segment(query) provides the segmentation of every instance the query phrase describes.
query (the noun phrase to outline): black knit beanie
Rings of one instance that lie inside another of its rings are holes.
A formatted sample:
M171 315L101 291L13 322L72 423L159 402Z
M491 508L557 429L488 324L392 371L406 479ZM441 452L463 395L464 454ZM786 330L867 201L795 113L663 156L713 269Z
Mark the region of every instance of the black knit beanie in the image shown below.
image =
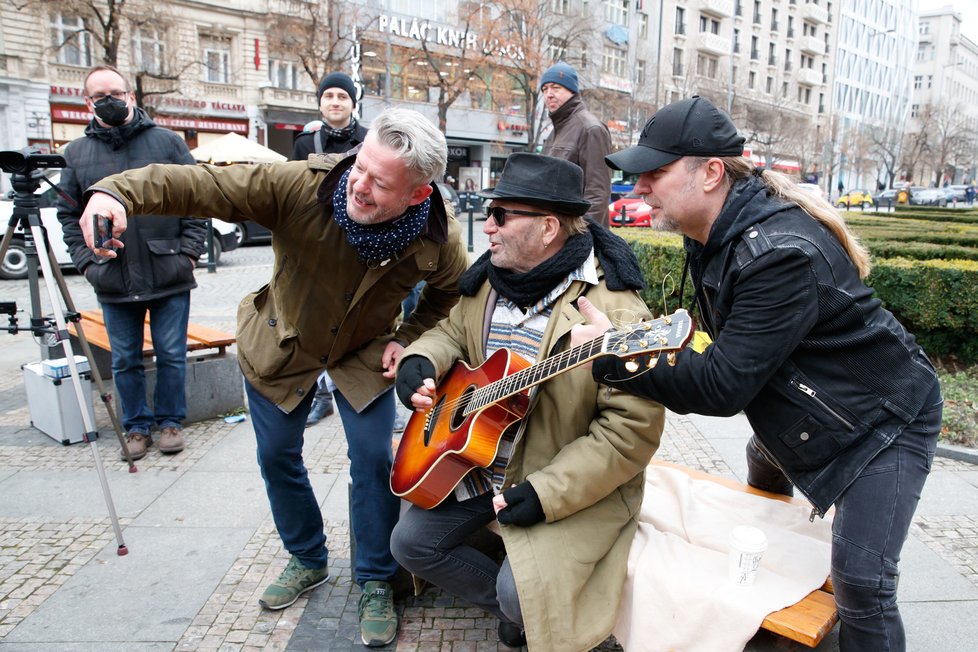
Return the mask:
M347 75L341 72L334 72L325 76L319 84L317 94L317 100L320 101L326 89L331 88L339 88L345 91L349 96L353 102L354 107L356 106L357 98L354 84L352 79Z

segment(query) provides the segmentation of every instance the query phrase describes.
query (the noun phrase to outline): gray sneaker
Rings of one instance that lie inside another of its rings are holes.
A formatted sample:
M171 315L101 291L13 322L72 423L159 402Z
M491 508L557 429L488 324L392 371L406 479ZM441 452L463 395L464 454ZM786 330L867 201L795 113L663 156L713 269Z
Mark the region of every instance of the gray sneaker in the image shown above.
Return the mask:
M393 590L390 583L379 581L367 581L364 586L359 602L358 612L360 620L361 639L364 645L372 647L386 645L392 642L396 636L398 627L398 620L393 601Z
M266 589L259 600L259 604L266 609L275 610L282 609L291 605L304 593L326 582L329 578L327 566L314 569L305 567L296 556L292 556L289 562L277 580Z

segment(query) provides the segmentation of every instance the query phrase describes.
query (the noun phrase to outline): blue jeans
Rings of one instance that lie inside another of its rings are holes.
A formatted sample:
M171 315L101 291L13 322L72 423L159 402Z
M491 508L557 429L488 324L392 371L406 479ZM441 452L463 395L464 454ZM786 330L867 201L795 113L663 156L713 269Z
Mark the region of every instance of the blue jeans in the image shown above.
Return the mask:
M160 429L171 427L180 428L186 416L185 380L186 374L186 346L190 301L190 291L153 300L122 303L101 303L103 316L111 347L112 370L122 410L123 426L127 432L148 435L154 423ZM143 354L144 322L148 310L150 318L151 335L156 358L156 382L153 401L154 409L150 411L147 401Z
M900 652L906 649L905 632L897 604L898 563L925 481L931 469L943 410L936 384L930 401L913 422L885 449L874 458L836 502L833 529L831 572L840 624L839 644L842 652ZM756 486L769 486L777 492L779 483L771 478L771 469L763 470L752 468L758 479L766 474L769 481ZM752 466L757 461L749 454L748 461Z
M491 492L460 502L452 495L430 511L412 505L395 527L391 542L392 552L401 565L410 572L431 582L453 595L460 597L494 615L502 621L523 626L523 619L511 567L507 558L501 567L485 554L465 542L469 536L495 519Z
M398 518L399 500L390 492L389 480L392 461L391 437L394 415L394 391L386 391L358 414L340 393L336 391L333 395L346 432L352 482L351 511L351 530L356 542L355 579L361 588L366 581L391 581L398 569L389 549L390 534ZM306 398L290 413L286 413L259 393L249 382L245 384L257 442L257 455L276 527L286 549L307 567L319 568L327 565L326 540L320 508L311 486L302 457L305 427L314 392L308 392Z

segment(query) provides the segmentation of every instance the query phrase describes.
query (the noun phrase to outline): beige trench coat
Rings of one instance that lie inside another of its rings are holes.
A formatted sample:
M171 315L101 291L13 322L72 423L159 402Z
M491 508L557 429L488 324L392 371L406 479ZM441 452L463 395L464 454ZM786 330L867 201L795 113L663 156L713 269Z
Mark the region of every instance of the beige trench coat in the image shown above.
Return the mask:
M363 264L346 241L344 233L332 218L332 194L343 171L351 166L354 158L329 155L304 161L258 165L210 166L154 165L105 178L92 188L108 192L124 203L128 213L215 217L232 222L252 220L272 230L275 261L270 283L243 298L237 311L239 363L246 378L261 394L289 412L299 404L324 369L328 369L335 384L355 409L360 410L393 384L382 376L381 355L391 338L408 344L446 315L458 299L457 280L468 266L468 255L451 208L440 200L435 188L427 229L394 259L385 264ZM428 282L411 319L397 326L402 300L420 279Z
M623 589L628 556L643 495L644 470L658 446L665 421L662 405L596 384L589 370L579 367L546 381L532 401L524 435L518 442L506 473L505 486L529 480L541 501L547 520L531 527L501 526L504 543L516 580L529 648L539 650L588 650L608 637L616 620ZM491 290L487 282L475 297L463 297L448 317L406 349L405 355L424 355L432 361L440 378L458 359L474 367L485 361L484 323ZM571 303L583 292L600 309L628 308L644 319L650 315L636 292L610 292L602 282L598 287L577 280L557 303L545 333L541 350L550 355L568 348L570 328L584 320Z

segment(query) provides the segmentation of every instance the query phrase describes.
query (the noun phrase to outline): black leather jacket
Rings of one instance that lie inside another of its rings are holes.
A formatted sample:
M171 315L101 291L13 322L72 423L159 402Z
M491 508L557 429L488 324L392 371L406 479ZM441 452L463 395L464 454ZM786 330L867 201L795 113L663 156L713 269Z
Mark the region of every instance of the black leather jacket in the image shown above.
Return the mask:
M118 251L118 258L100 258L86 247L79 225L79 219L85 204L84 193L87 188L109 175L155 163L195 164L183 139L174 132L158 126L138 107L130 123L111 128L101 127L93 117L83 137L70 142L65 151L66 167L61 173L59 188L77 202L73 206L63 199L58 202L58 218L61 223L65 242L75 266L93 286L100 303L119 303L150 300L187 291L196 287L194 274L195 262L204 251L207 225L205 220L187 218L176 220L165 216L139 215L129 217L127 230L121 238L126 246Z
M837 239L799 207L768 197L764 183L754 178L735 184L704 246L687 238L686 247L702 324L715 341L702 355L687 349L678 355L675 367L664 364L634 378L617 358L603 358L594 364L595 379L655 399L676 412L728 416L744 410L764 451L823 514L878 452L888 446L920 412L936 381L934 369L912 335L872 295Z

